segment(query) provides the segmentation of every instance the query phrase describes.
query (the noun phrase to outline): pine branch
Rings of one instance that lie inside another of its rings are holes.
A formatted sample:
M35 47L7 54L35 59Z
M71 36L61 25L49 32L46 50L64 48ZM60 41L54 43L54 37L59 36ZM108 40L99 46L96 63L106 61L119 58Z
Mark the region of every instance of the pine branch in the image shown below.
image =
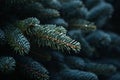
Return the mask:
M69 51L70 50L74 50L76 52L80 50L80 43L74 40L73 40L65 34L63 33L61 33L57 31L53 28L54 29L49 28L49 26L48 24L46 28L44 25L40 25L40 27L38 24L37 27L36 25L34 29L33 29L35 33L34 35L38 38L38 44L40 45L44 45L42 46L46 45L52 47L53 49L57 49L60 50L58 49L64 50L65 49Z
M40 23L40 21L36 18L33 17L29 18L16 22L15 26L17 26L23 33L27 33L29 36L30 34L28 33L31 33L31 34L33 33L29 31L32 31L30 29L34 27L35 25L39 25ZM49 29L53 29L51 30L55 29L53 30L60 33L62 33L66 34L67 32L67 31L64 27L60 26L53 25L49 25ZM44 27L48 27L48 25L44 25Z
M75 69L84 70L85 64L85 62L82 58L73 56L67 56L69 57L65 57L65 61L66 63L70 68Z
M66 19L68 20L72 18L78 18L79 17L80 18L81 17L79 13L80 10L83 6L83 2L79 0L71 0L69 1L65 1L62 3L62 7L60 11L61 11L61 15ZM75 16L78 15L80 16Z
M58 26L62 26L66 28L68 27L68 23L62 18L57 18L49 20L48 21L47 23L49 24L53 24Z
M112 5L103 1L101 2L99 2L99 4L90 9L89 13L88 14L87 19L90 20L97 18L99 18L101 16L105 16L106 15L110 17L111 13L112 15L113 9ZM96 14L96 12L97 12L97 13Z
M65 70L61 71L58 75L63 79L61 80L98 80L97 76L93 73L87 72L76 70L71 70L67 69L69 70Z
M114 10L112 5L108 3L103 0L99 0L97 1L97 5L96 5L92 8L90 9L86 17L86 19L90 21L94 21L97 26L98 27L102 27L106 22L110 17L111 19L112 14ZM94 4L94 3L95 2L91 3ZM93 0L91 0L91 1L92 1ZM96 0L94 0L94 1L95 1Z
M109 34L105 33L104 31L98 30L96 31L95 31L90 34L86 37L86 39L91 45L96 47L96 48L108 47L109 46L111 42L111 38ZM102 46L103 47L101 47L101 46Z
M80 8L83 6L83 2L78 0L73 1L73 0L69 1L67 1L63 3L62 8L63 10L67 10L65 12L69 13L70 8L72 10Z
M16 26L24 33L29 33L29 31L31 28L32 27L37 24L40 24L40 22L37 18L33 17L29 18L19 21L16 22L15 25Z
M33 38L33 36L37 38L36 41L39 45L46 46L48 46L54 49L63 50L67 49L68 51L72 50L76 51L74 52L80 51L80 43L76 41L71 39L70 37L66 35L66 31L67 33L66 29L61 26L51 25L40 25L37 23L35 23L35 24L31 22L27 22L26 23L27 19L26 18L25 22L25 23L24 24L24 19L22 23L19 23L23 26L20 26L18 25L19 28L21 28L21 30L26 32L28 36L29 35L32 36ZM34 18L27 18L29 19L27 20L29 21L29 20L32 21L32 19L34 20ZM25 30L24 28L25 26Z
M96 30L96 25L93 23L83 19L73 19L69 22L71 29L78 29L87 31L91 31Z
M110 76L111 75L116 72L116 67L114 65L106 64L92 63L86 63L85 70L92 72L98 75Z
M44 4L45 7L48 7L53 9L60 10L62 6L59 0L38 0L43 4Z
M18 64L18 68L21 74L30 79L35 80L49 80L49 76L48 73L49 73L46 68L44 68L41 64L36 61L35 62L32 58L26 57L18 57L17 60Z
M30 43L29 42L19 29L13 26L8 25L10 26L5 29L5 34L9 45L13 48L15 52L17 52L21 55L25 54L24 53L28 54L30 50Z
M38 18L39 18L42 19L40 18L46 19L53 18L60 17L60 14L58 10L47 8L49 9L41 9L40 11L40 15L39 13ZM44 16L44 17L43 18L43 16Z
M14 71L15 71L16 62L13 57L7 57L4 56L0 57L0 72L5 73L3 74L8 74L13 72Z

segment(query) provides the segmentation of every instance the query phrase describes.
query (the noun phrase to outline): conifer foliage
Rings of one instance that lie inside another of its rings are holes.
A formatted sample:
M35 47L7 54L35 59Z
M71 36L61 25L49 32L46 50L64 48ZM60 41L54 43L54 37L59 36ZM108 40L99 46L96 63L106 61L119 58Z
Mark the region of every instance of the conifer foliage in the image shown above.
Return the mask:
M102 29L103 27L108 21L112 15L114 10L111 4L104 0L0 0L0 80L6 80L7 77L10 80L67 80L112 80L119 79L119 74L120 70L119 59L118 57L120 52L120 37L118 34L111 32L107 32ZM113 56L113 52L116 52L116 56ZM116 63L112 62L114 58Z

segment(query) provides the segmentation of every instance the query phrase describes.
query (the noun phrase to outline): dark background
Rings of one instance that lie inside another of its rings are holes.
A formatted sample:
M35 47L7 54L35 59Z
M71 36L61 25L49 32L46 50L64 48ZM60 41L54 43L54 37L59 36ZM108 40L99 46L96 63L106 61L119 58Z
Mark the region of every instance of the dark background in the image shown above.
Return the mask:
M109 28L111 28L111 30L113 30L115 32L120 34L120 0L113 0L113 1L111 1L112 4L114 8L114 12L112 18L110 19L110 25L109 25L110 27ZM111 25L111 26L110 25ZM105 26L106 27L106 26Z

